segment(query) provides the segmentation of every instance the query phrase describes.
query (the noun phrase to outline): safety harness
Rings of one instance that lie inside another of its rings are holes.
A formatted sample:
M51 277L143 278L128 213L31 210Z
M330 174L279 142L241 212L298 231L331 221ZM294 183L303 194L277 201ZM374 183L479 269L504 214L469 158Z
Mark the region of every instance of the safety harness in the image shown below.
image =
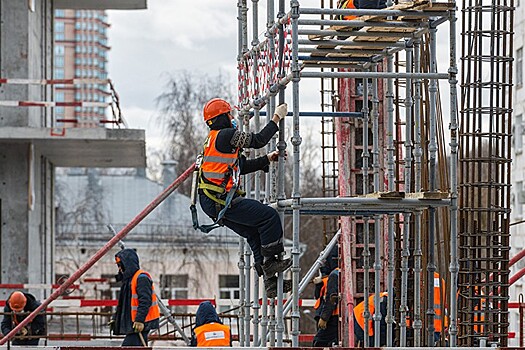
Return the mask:
M190 211L192 214L193 229L198 229L204 233L208 233L212 230L223 225L222 220L227 210L238 198L241 199L246 193L238 189L240 181L240 170L238 164L238 155L233 165L228 165L228 170L225 174L220 186L206 181L203 173L202 164L205 159L204 151L197 158L193 175ZM212 224L202 225L199 224L196 206L197 196L200 188L205 195L216 203L216 210L218 213L217 217ZM209 137L205 143L205 148L210 141ZM231 187L227 190L230 180L232 180ZM238 197L234 198L236 193Z

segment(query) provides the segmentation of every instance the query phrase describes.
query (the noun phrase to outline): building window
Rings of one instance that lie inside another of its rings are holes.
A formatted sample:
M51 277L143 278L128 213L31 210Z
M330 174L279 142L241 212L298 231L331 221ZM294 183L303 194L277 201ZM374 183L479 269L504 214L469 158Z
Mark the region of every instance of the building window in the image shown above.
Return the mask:
M514 141L515 153L519 154L520 153L522 152L523 142L523 121L522 114L515 116L514 131Z
M60 68L64 67L64 56L56 56L55 59L55 67L59 67Z
M65 11L63 10L55 10L55 17L60 18L66 17L65 16Z
M65 97L64 92L57 92L56 95L56 101L59 102L64 102Z
M55 55L64 55L65 53L65 49L64 45L55 45L54 48Z
M64 69L60 68L55 68L54 71L54 78L57 79L64 79Z
M240 298L239 283L239 275L219 275L219 293L220 299L237 300Z
M521 218L523 214L523 204L525 201L525 194L523 190L523 183L522 181L518 181L517 183L516 181L516 199L514 208L515 214L515 216Z
M55 33L55 40L57 41L61 41L65 40L65 38L64 33Z
M64 107L55 107L55 111L57 115L63 115L64 113Z
M160 297L163 299L188 299L188 275L166 274L167 275L161 274L160 277L160 289L161 293ZM183 313L187 312L187 306L177 306L172 309L173 312L178 313Z
M55 21L55 32L58 33L63 33L64 31L65 26L64 22L57 21L56 23Z
M521 87L523 83L523 48L519 48L517 51L516 56L516 83L517 87Z

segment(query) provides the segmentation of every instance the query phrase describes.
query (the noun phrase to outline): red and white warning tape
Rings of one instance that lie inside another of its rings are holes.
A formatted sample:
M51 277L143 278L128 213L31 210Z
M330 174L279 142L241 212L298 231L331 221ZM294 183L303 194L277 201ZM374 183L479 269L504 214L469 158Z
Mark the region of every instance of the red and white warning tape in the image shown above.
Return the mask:
M109 79L84 78L66 79L16 79L0 78L0 84L6 84L29 85L45 85L68 84L79 84L77 85L86 84L106 84L111 83Z
M42 101L7 101L3 100L5 101L0 101L0 106L11 107L107 107L112 104L108 102L85 102L81 101L69 102L64 102Z
M0 284L0 289L58 289L60 286L60 284L50 284L52 285L46 284ZM80 289L80 285L76 284L78 285L72 285L68 288L70 289Z

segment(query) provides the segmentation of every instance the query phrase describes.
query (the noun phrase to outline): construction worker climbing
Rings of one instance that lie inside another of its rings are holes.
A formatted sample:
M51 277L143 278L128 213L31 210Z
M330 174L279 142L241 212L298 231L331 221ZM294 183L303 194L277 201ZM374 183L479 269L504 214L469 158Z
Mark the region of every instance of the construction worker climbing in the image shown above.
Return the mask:
M198 185L199 201L204 212L211 218L226 226L246 239L254 255L255 268L259 276L264 276L265 288L268 295L274 295L277 285L277 280L275 274L286 271L292 264L291 259L282 259L284 251L282 224L276 210L256 200L244 198L242 192L238 190L240 180L238 176L261 170L268 171L269 162L278 160L278 151L253 159L248 159L241 154L244 147L248 147L258 149L264 147L278 130L278 124L285 116L287 112L287 104L278 105L271 120L259 133L243 132L237 130L231 107L227 101L219 98L214 98L207 102L203 110L204 120L210 129L209 134L205 142L199 173ZM289 289L291 283L285 283L284 287Z

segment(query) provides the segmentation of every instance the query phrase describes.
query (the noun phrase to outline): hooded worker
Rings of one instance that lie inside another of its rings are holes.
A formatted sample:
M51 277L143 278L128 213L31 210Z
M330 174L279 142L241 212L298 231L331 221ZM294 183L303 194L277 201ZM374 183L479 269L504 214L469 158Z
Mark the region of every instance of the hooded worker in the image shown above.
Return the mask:
M19 291L14 291L8 298L4 310L4 316L1 325L2 334L5 336L28 316L33 311L39 307L40 303L32 294ZM34 336L41 336L45 334L46 325L45 316L42 314L38 314L33 320L20 330L14 338L12 345L35 346L39 344L39 338Z
M151 275L147 272L140 269L139 258L136 252L132 249L123 249L115 255L115 261L119 270L116 279L122 283L116 312L110 325L115 335L126 335L121 346L143 346L147 344L149 331L159 327L159 321L160 313Z
M256 200L245 198L238 188L240 175L251 173L260 170L268 171L269 162L278 160L278 151L273 152L254 159L248 159L242 154L243 148L248 147L258 149L264 147L278 130L279 121L283 119L287 112L287 104L282 104L276 107L273 117L259 133L243 132L237 130L232 108L228 102L219 98L214 98L207 102L203 110L204 120L210 130L204 146L202 163L199 172L199 202L204 212L211 218L215 220L219 217L219 213L226 207L220 224L224 225L246 239L254 255L255 268L259 276L264 276L265 288L268 295L275 294L277 283L276 274L287 270L292 264L291 259L282 259L284 251L282 223L276 210ZM231 203L226 203L228 194L231 190ZM283 288L288 292L291 283L286 283Z
M324 264L320 269L321 274L321 278L317 277L313 282L316 283L315 294L316 302L313 308L316 310L315 317L317 321L317 332L312 343L314 347L329 347L338 345L339 325L339 292L338 288L339 284L338 253L338 247L336 244L332 249Z
M196 324L192 332L191 346L204 347L222 347L231 346L231 332L230 328L222 323L218 315L214 306L209 301L205 301L200 304L196 313Z

